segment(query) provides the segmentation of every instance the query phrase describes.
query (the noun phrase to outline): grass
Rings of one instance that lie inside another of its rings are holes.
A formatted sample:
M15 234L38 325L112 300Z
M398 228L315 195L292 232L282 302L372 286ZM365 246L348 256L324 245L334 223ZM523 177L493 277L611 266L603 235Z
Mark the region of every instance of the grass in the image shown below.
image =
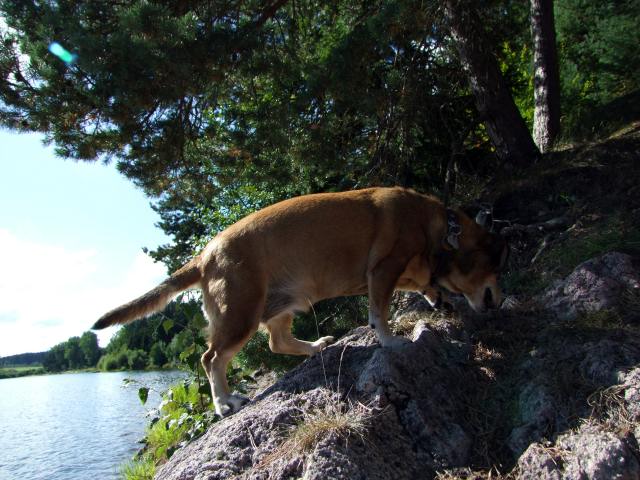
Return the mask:
M554 244L541 254L534 265L520 268L512 268L501 277L501 285L506 294L517 294L534 295L540 293L557 279L563 278L569 274L580 264L590 259L608 252L617 251L636 255L640 253L640 228L633 223L624 220L624 215L620 213L615 213L591 223L586 223L575 229L570 236ZM627 299L636 306L640 305L640 300Z
M463 469L447 470L436 472L435 480L515 480L516 478L511 472L507 475L503 475L494 469L486 470L475 470L464 468Z
M562 275L567 275L579 264L598 255L611 251L634 252L640 251L640 229L633 225L627 225L619 216L615 215L603 221L577 232L576 237L553 246L549 251L542 254L541 259L541 264L545 270L550 270Z
M429 324L427 325L436 326L445 321L450 324L461 326L461 323L455 314L441 310L436 310L432 311L411 311L405 314L399 315L389 322L392 332L396 335L409 336L412 334L415 327L420 321Z
M0 367L0 379L9 378L13 378L25 376L34 375L44 374L46 372L42 366L36 366L32 365L26 366L18 365L16 366L6 366Z
M547 285L547 284L538 273L527 270L512 269L504 274L500 279L501 286L505 294L522 294L531 295L542 291Z
M364 441L366 432L373 417L372 410L361 403L341 402L337 394L325 389L326 400L321 405L302 413L296 425L285 433L285 440L277 449L262 459L258 468L263 468L278 460L302 456L310 452L323 440L330 437L335 437L346 440L354 438Z
M340 408L338 403L327 403L322 408L309 412L305 412L301 420L285 443L287 447L291 447L291 452L306 453L312 450L321 440L332 435L336 435L341 438L358 437L363 439L367 426L367 412L360 404L352 405L345 409Z
M155 465L151 459L146 459L139 461L132 461L122 465L120 469L120 476L126 480L153 480L155 473Z
M623 436L635 430L638 426L638 422L626 407L625 394L626 385L618 384L603 389L599 389L588 397L588 403L591 408L591 416L588 421L599 424L607 430L612 431Z

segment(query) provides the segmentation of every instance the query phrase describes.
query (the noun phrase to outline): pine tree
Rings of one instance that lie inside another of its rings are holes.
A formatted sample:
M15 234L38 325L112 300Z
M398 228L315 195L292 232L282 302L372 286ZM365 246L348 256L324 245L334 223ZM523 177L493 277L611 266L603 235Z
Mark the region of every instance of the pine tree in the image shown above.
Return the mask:
M538 158L539 152L513 99L510 91L502 75L495 57L486 43L478 15L472 2L457 0L448 0L445 4L452 36L469 77L469 83L475 98L475 103L498 155L503 160L515 166L526 166Z
M540 151L544 153L553 145L559 133L560 127L560 85L554 21L553 0L531 0L531 28L533 40L534 64L534 113L533 138Z

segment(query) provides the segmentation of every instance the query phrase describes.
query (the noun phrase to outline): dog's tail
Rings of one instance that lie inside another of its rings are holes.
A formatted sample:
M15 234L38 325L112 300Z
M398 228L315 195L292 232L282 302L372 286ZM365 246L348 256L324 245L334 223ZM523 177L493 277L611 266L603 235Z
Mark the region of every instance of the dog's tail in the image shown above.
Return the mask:
M102 316L93 326L92 329L97 330L101 329L117 324L123 324L128 323L161 310L171 301L174 296L199 282L202 278L199 266L201 257L197 256L192 260L174 273L158 286L138 298L118 307Z

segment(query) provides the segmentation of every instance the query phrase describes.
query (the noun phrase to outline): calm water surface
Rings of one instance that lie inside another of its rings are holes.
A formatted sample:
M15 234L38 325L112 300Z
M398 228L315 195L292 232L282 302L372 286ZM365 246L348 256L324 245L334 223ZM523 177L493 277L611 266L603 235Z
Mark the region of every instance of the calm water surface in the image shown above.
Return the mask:
M24 377L0 380L0 480L63 479L116 479L122 462L131 458L140 447L138 442L143 436L148 420L146 411L158 405L160 395L150 392L147 406L142 406L137 395L138 385L123 387L123 379L130 378L159 391L183 378L184 374L177 371L82 373Z

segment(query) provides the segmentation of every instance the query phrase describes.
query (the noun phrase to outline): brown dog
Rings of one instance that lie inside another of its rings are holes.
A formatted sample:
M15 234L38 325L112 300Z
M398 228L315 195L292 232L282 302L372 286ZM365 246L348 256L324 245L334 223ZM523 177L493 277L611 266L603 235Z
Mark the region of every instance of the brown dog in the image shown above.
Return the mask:
M262 324L270 334L270 347L273 352L311 356L332 341L332 337L323 337L314 342L301 341L292 336L290 329L295 311L307 311L311 305L323 299L369 293L369 322L383 347L399 346L410 340L392 335L387 322L390 300L394 289L422 292L434 303L440 286L464 295L475 311L501 305L501 297L496 278L506 260L508 249L504 240L486 231L461 212L448 210L435 198L397 187L308 195L283 201L247 216L212 239L201 253L150 292L106 314L95 323L94 329L126 323L160 310L178 293L191 287L201 287L205 311L209 320L209 348L202 357L202 363L209 379L216 413L227 414L236 410L248 399L229 392L226 376L227 364Z

